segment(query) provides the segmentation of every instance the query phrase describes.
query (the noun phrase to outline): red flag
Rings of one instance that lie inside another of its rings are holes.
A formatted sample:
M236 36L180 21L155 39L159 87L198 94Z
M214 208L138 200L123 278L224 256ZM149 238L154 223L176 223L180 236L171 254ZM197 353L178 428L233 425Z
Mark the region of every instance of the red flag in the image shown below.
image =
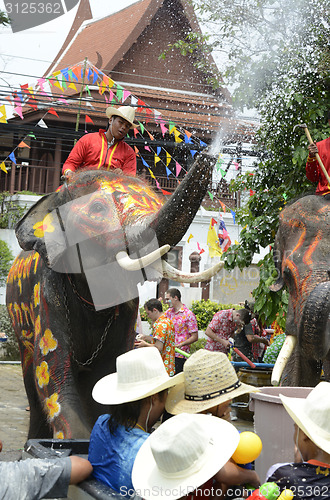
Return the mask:
M90 123L94 124L93 120L87 115L85 115L85 121L86 123Z
M58 117L59 117L57 113L54 109L55 108L50 108L48 111L48 113L50 113Z

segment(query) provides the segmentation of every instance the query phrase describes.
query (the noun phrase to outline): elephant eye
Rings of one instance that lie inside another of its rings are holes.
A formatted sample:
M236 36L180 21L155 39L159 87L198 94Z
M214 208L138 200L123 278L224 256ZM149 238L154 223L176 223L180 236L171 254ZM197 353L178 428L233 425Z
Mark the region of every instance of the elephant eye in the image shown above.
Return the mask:
M106 209L106 207L103 203L99 201L95 201L90 207L89 209L89 213L92 215L101 214L105 213Z

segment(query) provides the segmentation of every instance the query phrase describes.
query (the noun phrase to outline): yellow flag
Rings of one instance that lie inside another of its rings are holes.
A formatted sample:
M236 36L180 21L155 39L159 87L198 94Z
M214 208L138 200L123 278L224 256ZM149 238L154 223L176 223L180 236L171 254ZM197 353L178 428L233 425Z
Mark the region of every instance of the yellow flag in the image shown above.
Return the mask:
M1 105L0 108L0 123L7 123L7 119L5 105Z
M222 255L222 251L219 245L219 242L216 230L214 225L212 225L212 219L211 219L208 232L207 239L207 243L209 247L209 254L211 258Z
M158 157L155 153L155 156L154 158L155 166L159 160L160 161L159 155Z
M166 151L166 166L168 166L171 161L172 158L170 154Z
M0 165L0 169L6 173L8 173L4 162L3 161Z
M72 88L73 90L77 91L77 90L76 86L73 82L69 84L68 87L68 88Z
M193 234L190 234L187 241L189 243L192 238L193 238Z
M175 138L175 142L181 142L183 141L179 136L182 134L175 128L173 129Z
M154 174L151 169L148 169L152 178L155 179L156 179Z

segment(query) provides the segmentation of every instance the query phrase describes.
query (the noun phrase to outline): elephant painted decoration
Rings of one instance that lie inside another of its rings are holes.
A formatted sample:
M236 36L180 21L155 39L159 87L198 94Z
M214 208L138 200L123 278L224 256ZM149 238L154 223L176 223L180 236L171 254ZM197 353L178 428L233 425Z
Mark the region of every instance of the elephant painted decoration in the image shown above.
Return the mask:
M19 342L24 382L30 406L29 438L89 438L91 428L99 415L108 409L96 403L91 396L92 389L97 380L115 370L116 357L134 346L135 326L138 308L137 284L149 280L159 280L163 276L180 281L204 281L221 268L220 264L205 273L199 273L189 276L172 268L161 257L183 237L199 207L210 181L213 161L205 155L199 157L171 197L163 204L152 188L139 179L99 170L82 170L58 191L40 199L17 224L16 235L23 250L12 265L7 282L7 307Z
M286 339L274 367L272 377L272 383L290 386L316 386L320 380L321 370L323 365L325 377L329 381L330 351L330 201L321 196L312 195L301 198L281 211L279 227L276 237L274 249L274 260L280 276L271 289L277 292L284 284L288 287L289 299L286 326Z

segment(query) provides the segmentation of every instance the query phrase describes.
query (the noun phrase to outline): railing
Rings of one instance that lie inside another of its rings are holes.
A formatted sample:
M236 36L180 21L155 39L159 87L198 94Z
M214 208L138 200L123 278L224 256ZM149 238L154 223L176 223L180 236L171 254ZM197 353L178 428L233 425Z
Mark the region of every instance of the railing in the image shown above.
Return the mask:
M39 194L47 194L56 190L60 183L60 179L54 167L45 166L19 165L14 165L8 169L8 174L0 170L0 191L8 191L12 194L22 191L30 191Z

